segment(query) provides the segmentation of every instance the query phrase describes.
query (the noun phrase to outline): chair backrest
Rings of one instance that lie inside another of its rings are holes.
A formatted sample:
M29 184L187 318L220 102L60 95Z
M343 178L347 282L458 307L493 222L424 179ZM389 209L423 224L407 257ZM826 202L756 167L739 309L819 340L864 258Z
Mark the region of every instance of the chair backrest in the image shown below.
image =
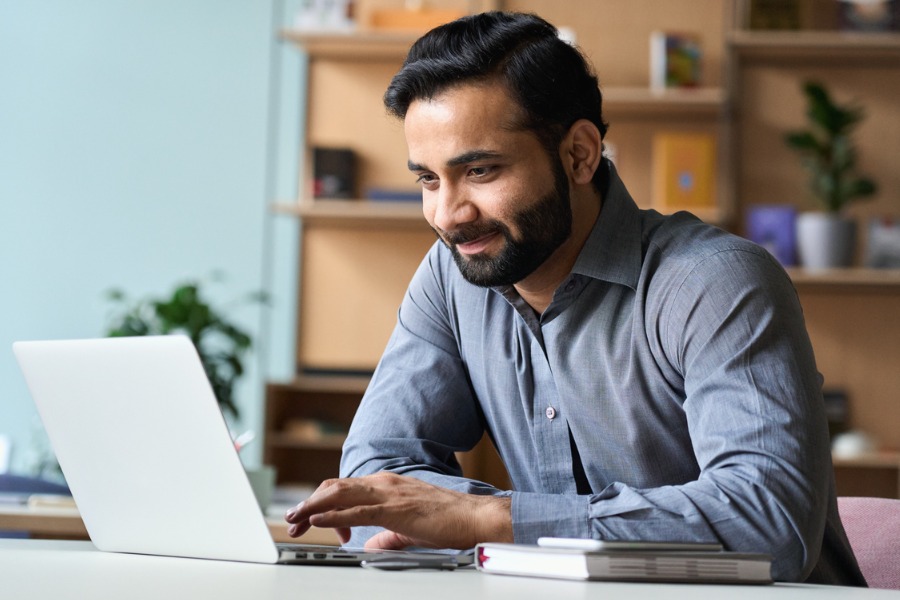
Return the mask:
M839 513L851 546L858 561L860 568L870 587L886 589L900 589L900 500L894 499L859 497L838 497Z

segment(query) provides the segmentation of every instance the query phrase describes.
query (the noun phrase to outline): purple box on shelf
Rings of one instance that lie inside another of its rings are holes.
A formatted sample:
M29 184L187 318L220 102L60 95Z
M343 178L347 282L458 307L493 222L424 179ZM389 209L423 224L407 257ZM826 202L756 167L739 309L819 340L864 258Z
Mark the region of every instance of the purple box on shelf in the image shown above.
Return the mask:
M756 205L750 207L747 212L746 225L747 237L767 250L784 266L796 266L796 208L786 205Z

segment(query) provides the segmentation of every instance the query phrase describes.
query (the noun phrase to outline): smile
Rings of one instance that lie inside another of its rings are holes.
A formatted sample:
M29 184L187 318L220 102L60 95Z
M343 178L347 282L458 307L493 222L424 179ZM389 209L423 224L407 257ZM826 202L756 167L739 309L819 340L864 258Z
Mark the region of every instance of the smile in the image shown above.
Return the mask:
M495 231L488 234L467 242L456 244L456 248L460 254L469 255L475 255L483 252L490 246L494 239L500 235L500 232Z

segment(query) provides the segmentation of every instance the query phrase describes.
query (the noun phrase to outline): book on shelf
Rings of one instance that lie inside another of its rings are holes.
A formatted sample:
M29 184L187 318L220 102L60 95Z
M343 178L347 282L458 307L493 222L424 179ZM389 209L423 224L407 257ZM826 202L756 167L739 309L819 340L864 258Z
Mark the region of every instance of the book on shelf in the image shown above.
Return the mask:
M664 212L702 208L712 208L716 207L715 184L716 162L716 140L714 135L701 132L662 132L654 135L652 144L653 180L653 203L656 208Z
M649 582L751 584L771 584L771 556L763 554L730 552L719 550L652 550L636 549L590 550L574 548L555 548L525 544L483 543L476 546L476 568L486 573L581 580Z
M797 265L796 238L796 208L791 205L752 205L748 207L746 217L747 237L767 250L785 267Z
M701 44L700 35L693 33L679 33L667 31L653 31L650 37L650 80L652 90L661 91L671 88L688 88L699 87L701 80Z

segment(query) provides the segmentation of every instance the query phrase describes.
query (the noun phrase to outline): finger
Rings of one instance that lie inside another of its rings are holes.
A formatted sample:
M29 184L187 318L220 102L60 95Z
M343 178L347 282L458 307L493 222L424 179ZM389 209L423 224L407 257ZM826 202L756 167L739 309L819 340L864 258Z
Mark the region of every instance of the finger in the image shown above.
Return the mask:
M294 524L287 528L287 532L289 536L294 538L299 537L305 533L309 530L311 526L307 520L303 522Z
M351 537L351 529L347 527L343 527L334 529L339 538L341 545L345 545L350 541Z
M371 537L365 544L365 549L401 550L411 545L415 545L410 538L389 530L385 530Z
M300 501L300 503L286 511L284 519L289 523L296 523L303 520L298 514L302 507L304 503Z
M310 515L308 519L309 523L318 528L325 528L344 529L356 526L379 525L384 525L380 520L378 515L384 513L380 506L358 506L350 507L340 508Z
M382 494L377 485L372 485L373 481L367 478L348 478L324 481L317 490L304 502L298 505L295 514L297 518L307 519L314 515L361 505L370 505L382 502Z

